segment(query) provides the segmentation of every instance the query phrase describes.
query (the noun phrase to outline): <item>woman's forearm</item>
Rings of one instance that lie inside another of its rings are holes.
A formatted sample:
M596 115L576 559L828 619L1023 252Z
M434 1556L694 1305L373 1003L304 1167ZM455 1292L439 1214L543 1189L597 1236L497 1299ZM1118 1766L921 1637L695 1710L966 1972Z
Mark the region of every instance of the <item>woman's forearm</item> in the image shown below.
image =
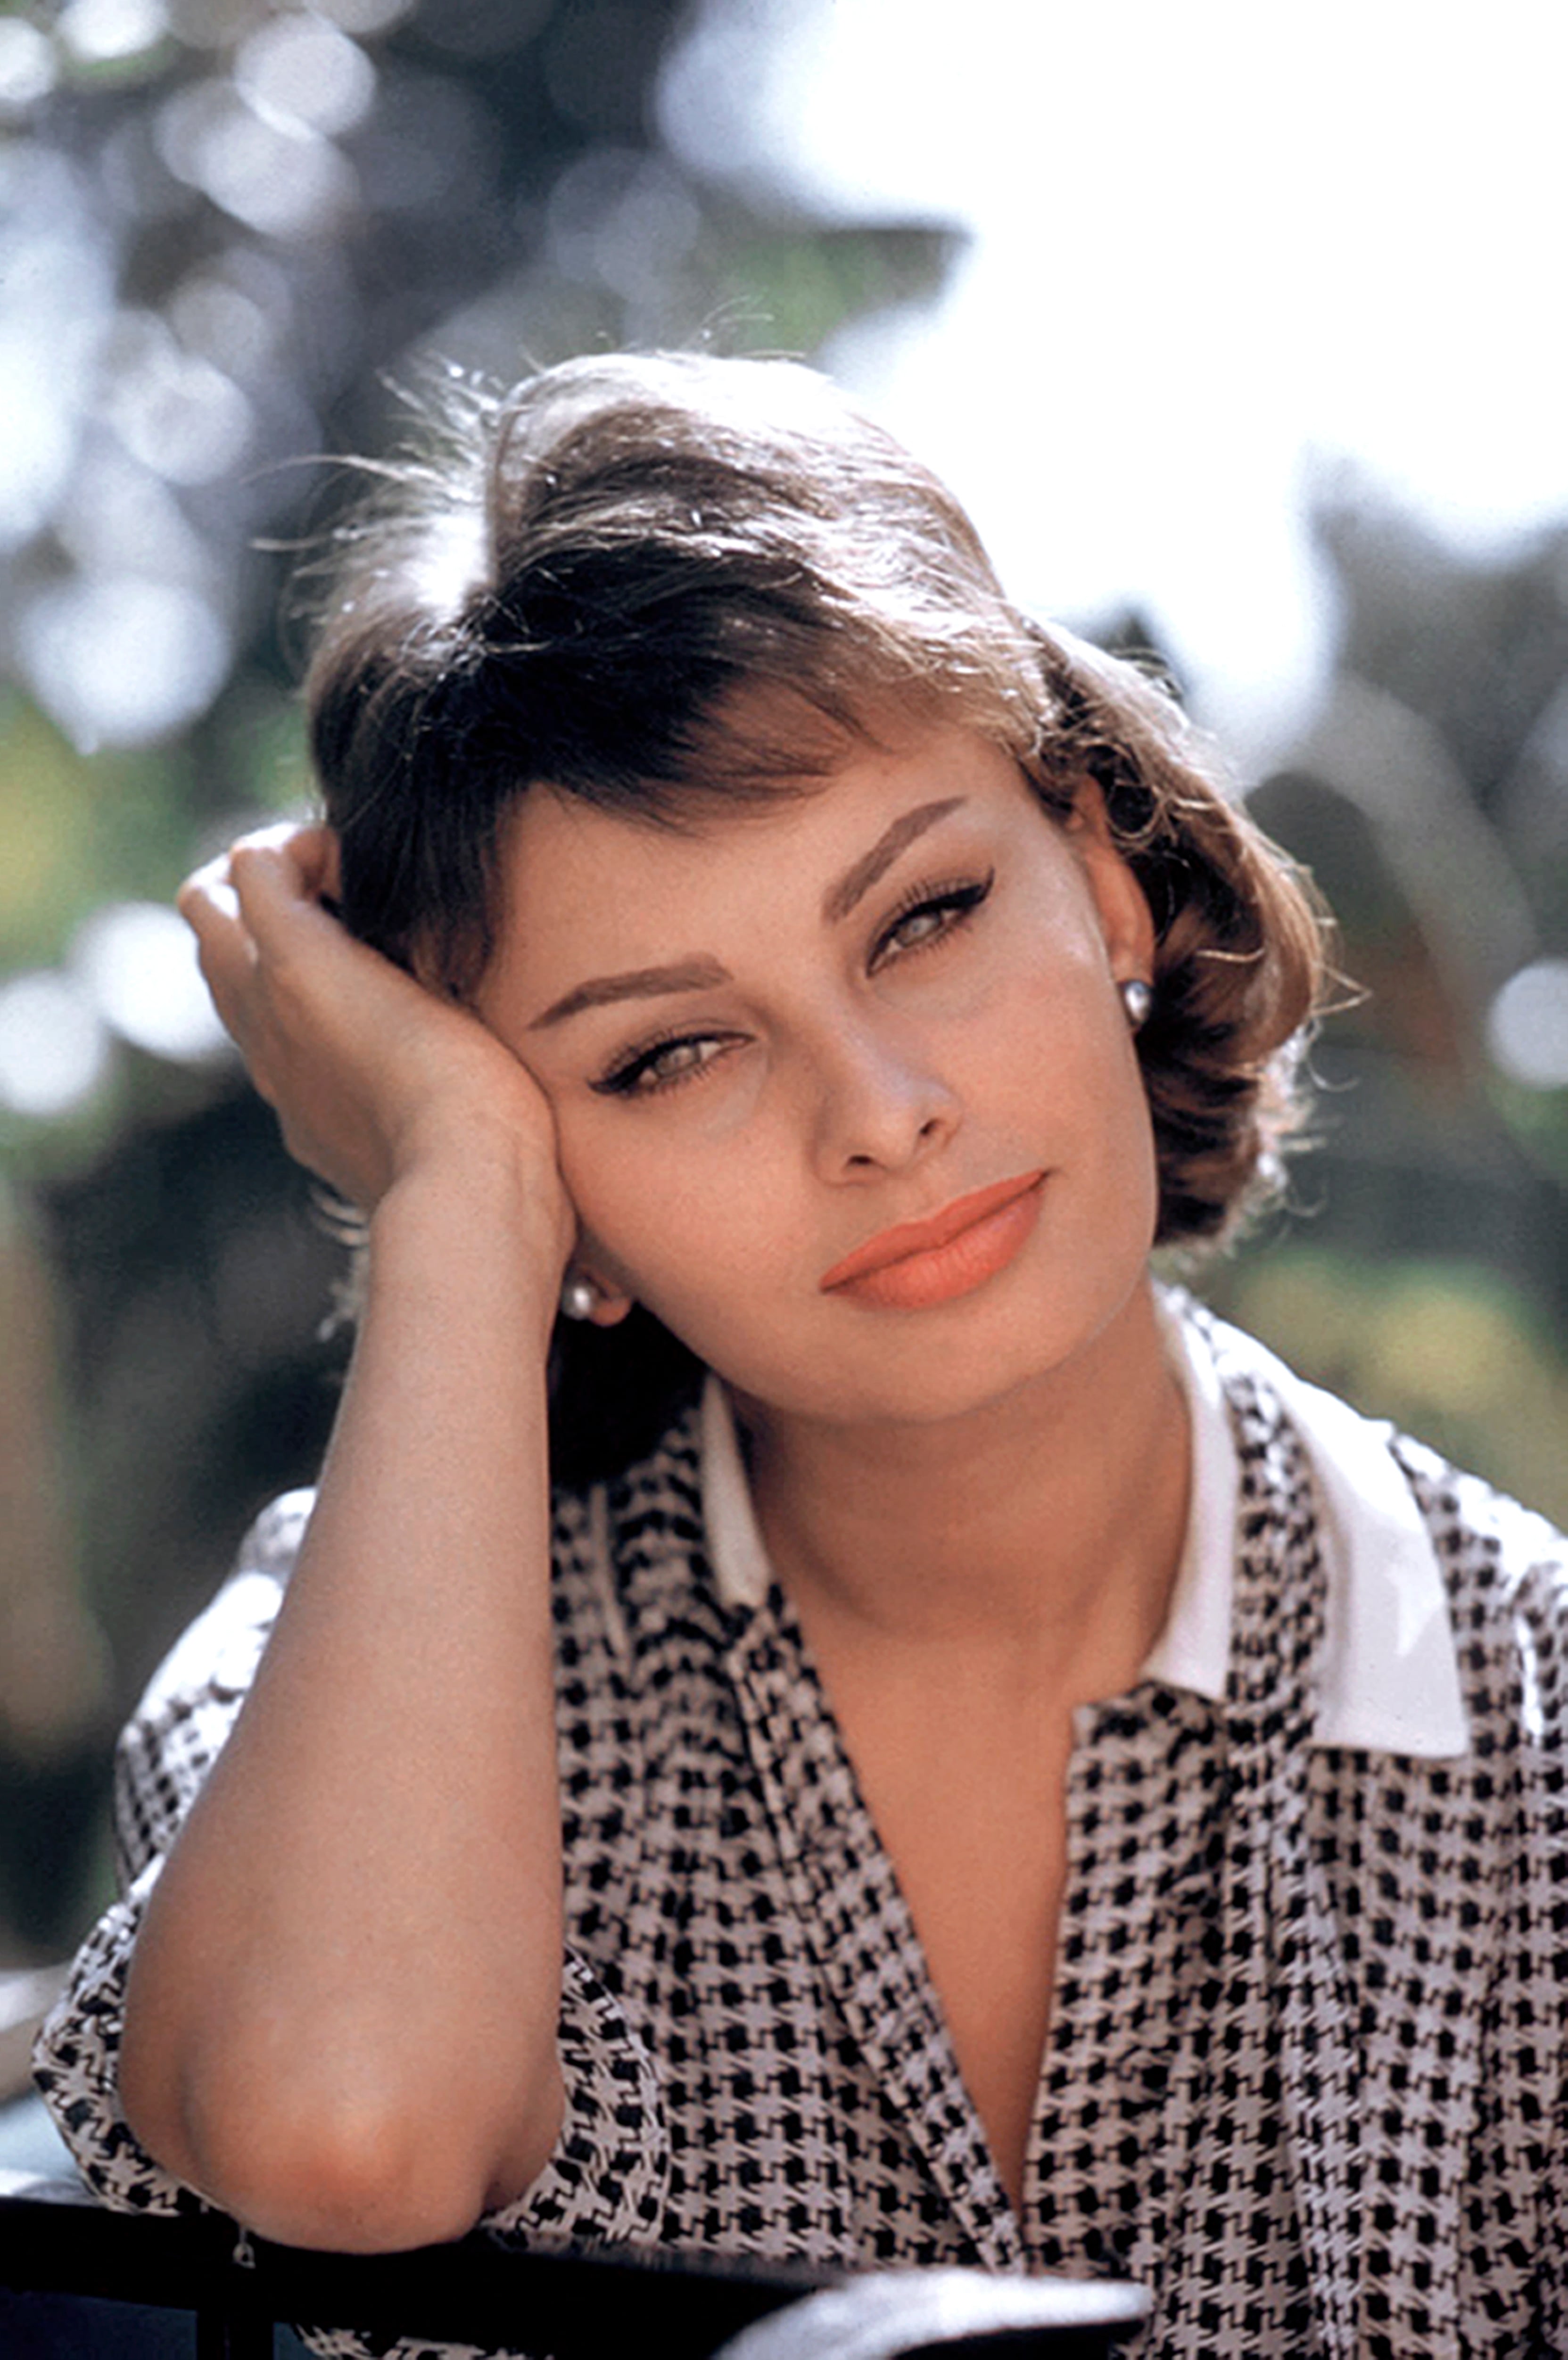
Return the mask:
M526 1171L502 1138L465 1153L460 1171L416 1168L385 1196L374 1220L367 1306L315 1513L252 1694L155 1890L132 1970L121 2081L127 2119L158 2159L255 2227L287 2241L349 2247L402 2245L463 2232L485 2207L517 2194L547 2158L561 2115L555 2038L561 1955L561 1875L550 1623L545 1356L560 1269L552 1213L536 1208Z

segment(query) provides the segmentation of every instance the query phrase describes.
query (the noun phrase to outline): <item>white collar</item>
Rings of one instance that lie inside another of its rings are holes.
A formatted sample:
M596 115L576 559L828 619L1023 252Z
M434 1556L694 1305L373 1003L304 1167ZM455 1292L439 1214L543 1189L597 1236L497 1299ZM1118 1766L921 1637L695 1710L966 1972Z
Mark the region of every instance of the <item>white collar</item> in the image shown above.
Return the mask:
M1443 1581L1433 1547L1403 1476L1386 1448L1389 1430L1297 1377L1262 1347L1250 1345L1258 1372L1276 1392L1305 1449L1317 1500L1329 1581L1314 1744L1435 1759L1463 1756L1470 1743ZM1231 1421L1212 1353L1194 1324L1171 1314L1165 1329L1191 1410L1193 1459L1189 1528L1166 1625L1145 1664L1145 1677L1223 1702L1227 1685L1240 1474ZM702 1403L702 1481L709 1549L720 1594L728 1604L757 1606L764 1600L772 1579L724 1388L710 1375Z

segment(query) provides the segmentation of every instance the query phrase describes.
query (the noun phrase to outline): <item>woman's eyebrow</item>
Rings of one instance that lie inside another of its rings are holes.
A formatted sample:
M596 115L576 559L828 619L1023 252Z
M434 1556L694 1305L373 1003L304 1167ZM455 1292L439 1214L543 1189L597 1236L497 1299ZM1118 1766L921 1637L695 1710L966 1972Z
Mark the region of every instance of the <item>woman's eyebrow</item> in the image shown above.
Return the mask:
M697 958L666 966L628 971L587 980L550 1006L528 1025L530 1032L552 1026L583 1011L625 1000L713 988L732 981L729 971L714 959Z
M734 980L729 971L715 960L701 957L660 967L638 969L587 980L548 1007L528 1025L530 1032L550 1028L583 1011L626 1000L715 988ZM829 889L822 904L825 920L835 924L847 917L910 843L965 803L964 797L948 797L914 807L891 823L874 846Z
M822 904L824 919L835 924L847 917L912 840L963 805L966 799L958 795L916 806L893 822L871 848L828 891Z

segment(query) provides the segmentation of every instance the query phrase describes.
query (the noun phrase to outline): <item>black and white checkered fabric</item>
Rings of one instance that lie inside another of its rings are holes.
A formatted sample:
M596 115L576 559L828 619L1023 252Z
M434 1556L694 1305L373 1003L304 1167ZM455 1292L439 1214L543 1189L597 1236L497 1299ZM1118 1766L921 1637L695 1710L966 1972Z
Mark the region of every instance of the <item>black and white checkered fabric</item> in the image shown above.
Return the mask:
M494 2228L869 2263L898 2260L1132 2275L1156 2293L1144 2360L1310 2355L1360 2360L1568 2355L1568 1565L1543 1524L1408 1443L1396 1449L1446 1573L1473 1748L1448 1763L1311 1746L1323 1584L1313 1495L1300 1446L1246 1338L1214 1328L1243 1474L1230 1678L1224 1706L1151 1682L1082 1714L1070 1779L1070 1864L1052 2024L1036 2107L1022 2218L1008 2206L961 2077L909 1917L787 1601L721 1604L706 1555L695 1418L608 1491L561 1502L557 1532L558 1695L572 1955L561 2026L570 2117L545 2176ZM196 2202L140 2151L117 2113L114 2079L124 1976L140 1896L244 1698L309 1505L294 1497L261 1521L234 1579L163 1671L123 1744L118 1818L128 1894L91 1939L40 2051L41 2083L92 2183L111 2204L159 2211ZM333 2335L322 2350L365 2353L370 2343Z

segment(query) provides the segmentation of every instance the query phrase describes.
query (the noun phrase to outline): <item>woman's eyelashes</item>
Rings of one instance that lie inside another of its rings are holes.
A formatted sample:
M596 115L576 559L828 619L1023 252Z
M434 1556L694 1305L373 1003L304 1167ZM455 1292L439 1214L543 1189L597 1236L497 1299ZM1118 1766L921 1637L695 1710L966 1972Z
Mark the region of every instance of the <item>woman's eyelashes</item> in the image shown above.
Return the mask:
M980 877L943 883L921 882L909 889L876 934L867 959L866 973L876 976L890 965L942 945L959 932L988 899L995 881L994 869ZM691 1031L662 1033L621 1054L589 1087L598 1095L628 1098L654 1097L712 1074L728 1051L745 1045L750 1035L734 1031Z
M652 1096L701 1077L725 1051L745 1036L728 1033L692 1032L669 1035L637 1048L617 1061L589 1087L601 1095L620 1097Z
M990 895L995 880L994 869L982 878L942 883L922 882L909 888L878 934L869 961L869 972L876 973L892 958L907 956L942 944L975 914Z

